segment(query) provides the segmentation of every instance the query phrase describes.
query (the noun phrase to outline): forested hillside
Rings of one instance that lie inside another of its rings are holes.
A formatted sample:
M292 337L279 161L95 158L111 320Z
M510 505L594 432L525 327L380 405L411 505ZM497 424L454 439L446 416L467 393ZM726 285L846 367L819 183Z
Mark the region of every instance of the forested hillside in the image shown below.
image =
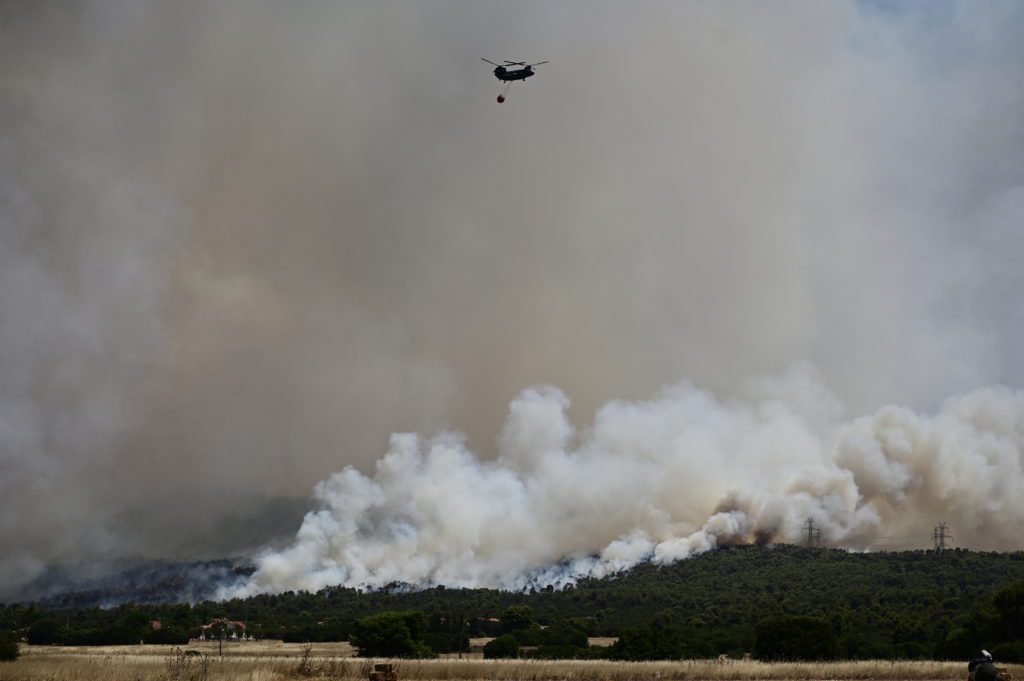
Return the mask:
M511 606L529 606L537 623L546 626L568 624L591 635L624 635L625 641L658 635L674 640L671 650L687 656L738 655L755 649L758 624L782 616L804 616L827 624L835 643L829 654L854 658L962 657L978 646L1003 644L1006 655L1014 656L1012 642L1023 635L1013 612L1024 612L1024 590L1013 585L1024 583L1024 553L983 553L955 550L945 552L857 553L825 549L744 546L724 548L668 566L644 565L611 578L586 580L565 589L515 593L481 589L408 589L400 585L377 593L330 587L315 594L291 592L216 603L54 610L18 605L4 607L1 624L40 642L91 643L185 638L202 624L221 617L246 622L248 631L264 638L281 637L292 640L337 640L349 638L355 620L386 611L418 611L425 614L436 649L457 645L458 635L496 635L508 631L508 624L499 621ZM151 620L161 620L161 630L152 630ZM1001 606L992 600L1001 591Z

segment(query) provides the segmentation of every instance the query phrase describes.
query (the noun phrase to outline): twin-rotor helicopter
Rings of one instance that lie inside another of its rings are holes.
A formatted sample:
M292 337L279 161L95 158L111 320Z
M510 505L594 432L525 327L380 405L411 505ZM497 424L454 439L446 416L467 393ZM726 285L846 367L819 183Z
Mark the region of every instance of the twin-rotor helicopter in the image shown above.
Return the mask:
M497 103L503 103L506 98L505 96L512 82L521 80L524 81L535 74L533 67L548 63L548 61L544 61L531 64L520 62L505 61L503 65L494 62L487 59L481 58L484 61L496 67L493 71L495 77L501 81L508 83L497 98ZM522 68L508 68L517 66Z

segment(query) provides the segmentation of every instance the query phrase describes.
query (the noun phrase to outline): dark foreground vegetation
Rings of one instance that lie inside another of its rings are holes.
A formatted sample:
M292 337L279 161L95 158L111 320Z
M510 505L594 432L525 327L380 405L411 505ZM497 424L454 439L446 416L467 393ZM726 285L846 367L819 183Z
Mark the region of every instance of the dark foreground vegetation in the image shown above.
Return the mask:
M290 592L215 603L160 605L124 605L107 610L96 608L53 609L14 604L0 609L0 629L38 644L183 643L199 633L199 625L221 618L244 622L247 634L290 641L350 640L366 655L420 657L465 649L470 636L496 636L484 651L488 657L524 657L644 659L754 655L762 659L965 659L984 646L1004 662L1024 662L1024 553L982 553L963 551L853 554L838 550L751 546L725 548L669 566L644 565L610 579L582 581L574 587L517 593L480 589L433 589L413 591L400 587L374 592L332 587L316 593ZM607 647L587 647L587 636L618 636L617 644ZM228 624L208 628L207 635L228 635Z

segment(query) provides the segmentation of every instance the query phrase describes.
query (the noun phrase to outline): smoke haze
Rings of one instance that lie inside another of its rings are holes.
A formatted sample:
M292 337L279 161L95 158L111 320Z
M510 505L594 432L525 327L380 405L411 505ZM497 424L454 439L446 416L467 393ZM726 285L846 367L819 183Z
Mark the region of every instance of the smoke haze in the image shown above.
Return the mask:
M613 569L646 555L665 560L760 532L791 541L809 515L832 543L867 548L891 536L927 536L936 521L947 520L961 546L1016 549L1022 522L1021 424L1024 177L1024 9L1016 2L826 3L535 2L337 3L0 0L0 596L14 594L49 563L134 558L205 558L249 552L273 542L248 590L391 581L509 584L574 560L582 573ZM480 58L552 61L497 105L498 84ZM319 510L299 521L314 484Z

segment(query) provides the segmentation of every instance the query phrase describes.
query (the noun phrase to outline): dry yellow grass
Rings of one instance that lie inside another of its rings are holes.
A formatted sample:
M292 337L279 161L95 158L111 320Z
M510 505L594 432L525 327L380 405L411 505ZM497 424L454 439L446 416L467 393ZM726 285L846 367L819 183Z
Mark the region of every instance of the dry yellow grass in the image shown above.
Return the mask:
M161 645L94 646L21 646L22 656L44 655L48 657L71 656L131 656L164 658L177 648L188 651L194 651L213 656L220 656L219 642L212 641L198 642L194 641L185 646ZM297 657L302 654L303 645L284 643L278 640L267 640L251 642L225 642L222 649L224 657ZM356 650L346 642L313 643L311 652L314 657L355 657Z
M824 663L787 663L771 664L752 661L713 660L631 663L607 661L538 661L524 660L495 661L446 659L394 661L400 680L421 681L763 681L965 681L965 663L868 661ZM199 657L175 658L169 646L129 646L84 648L25 647L20 661L0 664L0 681L201 681ZM374 661L345 657L351 649L341 644L319 644L313 648L302 675L302 645L265 642L225 647L225 657L208 656L207 681L272 681L307 678L366 679ZM1011 666L1008 670L1012 678L1020 679L1024 668ZM176 659L186 667L167 665ZM212 649L207 643L202 650Z

